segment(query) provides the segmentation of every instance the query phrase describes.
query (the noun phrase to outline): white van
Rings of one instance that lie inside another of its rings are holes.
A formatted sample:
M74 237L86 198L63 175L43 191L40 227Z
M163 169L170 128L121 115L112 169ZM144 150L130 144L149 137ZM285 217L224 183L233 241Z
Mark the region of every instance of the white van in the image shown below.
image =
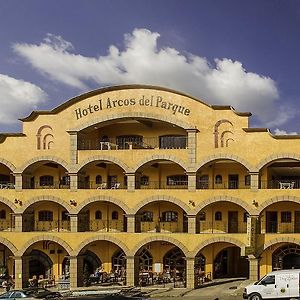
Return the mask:
M279 299L289 299L294 298L298 299L300 295L300 269L293 269L291 270L286 270L274 271L266 275L256 283L246 286L243 294L243 298L251 300L272 299L272 298Z

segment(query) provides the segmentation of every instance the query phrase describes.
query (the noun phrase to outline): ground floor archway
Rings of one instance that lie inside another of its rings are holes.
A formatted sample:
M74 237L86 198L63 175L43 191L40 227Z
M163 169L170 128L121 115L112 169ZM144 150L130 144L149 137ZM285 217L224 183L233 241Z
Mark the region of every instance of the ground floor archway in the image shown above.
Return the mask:
M289 269L300 269L300 246L296 244L287 244L278 248L273 252L272 257L272 269L274 270Z

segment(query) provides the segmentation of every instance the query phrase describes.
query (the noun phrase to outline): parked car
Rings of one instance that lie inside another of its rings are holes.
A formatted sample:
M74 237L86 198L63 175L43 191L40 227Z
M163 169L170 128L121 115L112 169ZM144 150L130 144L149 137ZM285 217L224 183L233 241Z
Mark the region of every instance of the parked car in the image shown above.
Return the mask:
M53 292L43 288L27 288L29 289L17 290L12 290L7 292L0 295L0 300L12 299L21 298L26 298L26 300L47 299L58 299L62 298L62 295L58 292Z

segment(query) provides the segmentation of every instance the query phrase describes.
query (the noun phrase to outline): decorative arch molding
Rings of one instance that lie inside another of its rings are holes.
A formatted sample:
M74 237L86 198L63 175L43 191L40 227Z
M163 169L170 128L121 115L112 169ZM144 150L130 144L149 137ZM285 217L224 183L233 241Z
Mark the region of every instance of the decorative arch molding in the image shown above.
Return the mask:
M159 201L164 201L175 204L176 205L183 209L189 216L190 212L190 209L188 205L179 199L168 195L153 195L155 196L148 197L141 201L133 208L132 209L132 214L136 214L142 207L150 203L156 202Z
M18 251L16 247L7 239L2 237L0 237L0 244L2 244L6 246L13 254L15 256L16 256Z
M285 195L281 195L283 196L278 196L268 199L260 204L259 207L258 213L261 214L264 209L271 205L276 203L285 201L290 202L294 202L300 204L300 197Z
M230 202L238 205L245 209L250 215L256 215L259 213L251 207L248 203L243 200L242 199L228 196L217 196L215 197L209 198L205 200L196 206L191 213L192 215L196 215L197 214L205 207L209 205L214 203L223 201L228 202Z
M178 240L172 237L166 235L162 235L158 234L160 235L151 236L144 239L136 244L131 251L130 255L132 256L136 255L136 254L140 248L147 244L151 242L159 241L168 242L176 246L181 250L182 250L185 256L188 257L189 257L189 251L183 243L182 243Z
M52 195L39 195L41 196L36 196L32 198L28 201L24 202L23 206L17 211L20 213L24 213L27 208L33 204L38 203L36 202L47 201L54 202L61 205L62 206L70 213L72 212L73 208L63 200L60 198L56 197Z
M103 155L95 155L97 156L93 156L85 160L80 164L77 167L74 171L74 173L78 173L80 170L82 168L88 164L89 163L97 161L109 161L114 163L122 168L125 172L125 173L129 173L132 172L132 171L127 164L117 158L113 156Z
M76 209L76 213L78 214L86 205L96 202L100 201L104 201L115 204L124 210L125 214L131 213L130 212L130 210L126 204L122 201L116 198L114 198L110 196L100 195L101 196L96 196L88 198L79 204Z
M279 159L288 159L286 158L298 160L300 163L300 155L295 153L277 153L279 154L274 154L267 157L259 162L259 163L256 167L256 168L258 171L262 168L269 163Z
M214 243L217 243L224 242L236 245L236 246L241 248L243 250L246 246L245 244L237 239L230 237L222 236L218 236L220 237L214 237L206 240L202 242L198 245L196 247L193 251L191 251L189 256L191 257L195 257L203 248Z
M17 206L11 201L4 197L0 196L0 202L5 204L6 205L14 212L18 211L17 210Z
M138 163L135 167L133 172L137 172L137 170L145 164L152 161L161 160L167 160L176 163L180 166L186 171L188 170L188 167L183 160L180 159L175 156L171 155L163 155L155 154L145 158L139 162Z
M72 255L73 254L73 250L69 245L68 243L67 243L62 239L58 237L51 235L43 234L45 235L42 235L36 236L31 239L27 241L21 249L17 251L16 256L23 256L26 250L32 245L37 242L44 241L49 241L57 243L65 249L69 255Z
M191 129L196 128L194 124L178 120L176 117L172 116L167 116L164 114L160 114L162 115L152 113L142 112L122 112L124 113L108 114L107 115L100 117L94 118L72 129L69 130L72 131L80 131L88 127L101 123L108 121L119 119L130 118L141 118L157 120L173 124L184 129Z
M281 243L287 243L300 245L300 239L297 239L293 237L289 236L285 236L281 237L277 237L266 242L260 250L258 254L259 255L260 255L269 247L276 244Z
M4 165L12 171L12 172L16 170L16 167L13 165L15 164L13 164L7 160L3 158L0 158L0 164L3 164Z
M124 252L126 256L128 256L130 252L128 247L119 239L113 236L109 236L104 234L100 234L89 238L82 241L78 247L74 250L74 256L78 256L80 252L84 247L93 242L98 241L107 241L115 244L121 248Z
M218 153L220 154L209 155L211 156L206 157L200 161L196 167L196 170L198 170L202 167L209 162L212 162L216 160L222 159L226 159L235 161L239 163L244 166L247 170L251 172L255 172L256 170L249 162L243 159L238 156L230 154L222 153Z
M69 171L68 163L62 159L58 157L54 156L37 156L39 157L35 157L28 161L21 167L19 168L17 173L23 173L27 167L28 167L33 164L37 162L46 161L56 162L57 163L62 166L68 171Z

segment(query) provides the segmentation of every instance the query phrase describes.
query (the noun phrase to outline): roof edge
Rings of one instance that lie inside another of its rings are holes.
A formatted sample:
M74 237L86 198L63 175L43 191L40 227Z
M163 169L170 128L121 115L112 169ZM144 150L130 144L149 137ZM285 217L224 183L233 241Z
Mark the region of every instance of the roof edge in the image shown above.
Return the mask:
M159 86L151 85L133 84L128 85L119 85L103 87L98 89L87 92L74 97L70 99L58 106L51 110L47 111L32 111L29 116L19 119L19 120L23 122L27 122L35 120L39 115L47 115L56 114L60 112L74 104L75 104L85 98L87 98L95 95L100 94L107 92L128 89L153 89L172 93L190 98L199 102L215 110L223 109L225 110L230 109L236 114L240 116L251 116L252 114L248 112L237 112L234 108L230 106L226 106L210 105L195 97L183 92L178 91L168 88Z
M3 143L6 139L8 137L24 137L27 135L23 133L0 133L0 143Z

